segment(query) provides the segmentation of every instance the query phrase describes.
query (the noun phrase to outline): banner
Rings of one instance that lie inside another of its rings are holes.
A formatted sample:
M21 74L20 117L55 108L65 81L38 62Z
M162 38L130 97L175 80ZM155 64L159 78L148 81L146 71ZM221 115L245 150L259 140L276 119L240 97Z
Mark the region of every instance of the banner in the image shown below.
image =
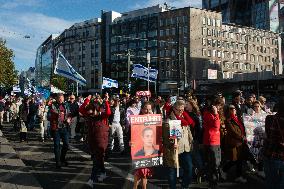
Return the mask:
M136 94L136 96L144 96L151 97L151 92L149 91L137 91Z
M208 70L208 79L217 79L218 76L217 71L218 70L209 69Z
M69 63L62 53L59 50L54 71L54 74L60 75L64 77L68 78L74 81L79 83L80 84L85 86L87 83L85 79L78 73L74 70L74 69Z
M140 64L134 64L134 66L132 72L133 72L131 76L132 77L138 78L141 79L148 81L148 78L150 82L155 82L157 78L158 72L158 70L154 69L150 69L149 78L148 75L148 68L145 67Z
M50 90L43 87L37 87L37 92L39 95L43 97L43 99L48 99L50 95Z
M251 153L252 153L256 160L258 161L262 158L260 152L262 151L264 143L265 135L265 120L267 115L270 115L266 113L259 113L257 114L252 115L248 114L243 114L243 119L245 128L247 143Z
M162 157L161 153L162 145L162 114L149 114L145 115L130 115L131 133L131 152L132 162L135 169L139 168L148 167L158 166L162 165Z
M103 77L103 80L102 89L109 88L113 88L111 87L118 88L118 81L114 80L109 78Z

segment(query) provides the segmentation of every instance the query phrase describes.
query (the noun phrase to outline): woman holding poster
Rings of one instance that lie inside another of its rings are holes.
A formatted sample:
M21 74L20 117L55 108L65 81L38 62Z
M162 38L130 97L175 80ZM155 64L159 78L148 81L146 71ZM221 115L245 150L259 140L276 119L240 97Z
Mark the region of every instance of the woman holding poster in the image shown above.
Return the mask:
M150 127L146 127L142 132L142 134L143 148L137 152L134 156L134 157L145 156L150 156L158 153L158 150L155 149L153 145L154 141L153 139L154 137L154 131ZM134 175L134 184L133 189L137 189L139 184L141 181L142 179L142 188L145 189L147 188L147 178L153 177L152 176L153 172L152 168L138 168L140 169L136 169ZM151 114L153 114L153 110L152 103L148 102L146 102L141 106L141 110L140 115Z
M195 124L193 120L184 110L185 106L185 102L182 100L177 100L174 104L171 112L170 113L168 118L163 125L163 150L164 164L168 169L168 181L171 189L176 189L177 175L177 168L179 168L179 163L182 170L183 168L182 188L188 188L192 178L192 161L193 139L190 127L194 127ZM170 120L180 120L181 126L181 131L182 135L179 139L170 137ZM177 144L174 142L177 141Z

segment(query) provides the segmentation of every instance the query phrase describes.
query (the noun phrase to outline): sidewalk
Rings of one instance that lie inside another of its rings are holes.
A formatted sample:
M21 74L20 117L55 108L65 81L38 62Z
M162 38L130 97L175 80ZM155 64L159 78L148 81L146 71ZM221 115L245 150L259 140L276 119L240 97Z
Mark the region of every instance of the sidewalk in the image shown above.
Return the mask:
M34 177L29 171L29 170L18 156L13 148L4 136L2 136L2 132L0 130L0 189L37 189L42 188L38 182Z

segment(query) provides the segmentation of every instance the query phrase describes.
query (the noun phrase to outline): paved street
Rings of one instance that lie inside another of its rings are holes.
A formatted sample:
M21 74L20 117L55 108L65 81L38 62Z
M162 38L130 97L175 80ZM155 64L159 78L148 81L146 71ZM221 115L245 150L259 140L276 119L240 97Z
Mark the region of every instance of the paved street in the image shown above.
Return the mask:
M53 152L53 145L52 141L49 141L42 143L38 140L39 135L36 131L28 134L28 142L24 142L20 143L18 135L13 131L11 131L12 125L5 125L3 132L5 138L0 137L1 139L1 150L6 145L13 147L15 151L14 153L6 154L1 153L2 160L3 156L12 158L16 157L23 162L23 168L18 168L18 164L1 167L0 171L1 171L0 183L8 184L14 184L18 182L18 177L13 178L13 175L6 179L9 170L15 170L16 168L17 173L26 174L33 178L33 184L29 186L47 188L45 189L64 188L73 188L71 189L90 188L85 184L91 174L92 163L89 156L86 152L87 150L84 144L77 143L71 141L71 149L68 153L67 158L69 165L68 167L64 167L60 170L56 170L55 167ZM133 179L129 155L121 155L118 153L114 153L106 164L108 178L106 179L104 183L98 184L94 187L99 189L101 188L108 189L131 188ZM255 175L250 174L248 177L249 182L246 184L239 184L231 182L222 183L220 188L236 189L240 188L244 189L253 188L263 189L263 180ZM167 188L167 182L164 168L156 168L154 176L152 180L151 178L148 187L149 189L160 188ZM191 188L207 188L206 183L198 184L193 183ZM10 143L3 143L2 141L6 138Z

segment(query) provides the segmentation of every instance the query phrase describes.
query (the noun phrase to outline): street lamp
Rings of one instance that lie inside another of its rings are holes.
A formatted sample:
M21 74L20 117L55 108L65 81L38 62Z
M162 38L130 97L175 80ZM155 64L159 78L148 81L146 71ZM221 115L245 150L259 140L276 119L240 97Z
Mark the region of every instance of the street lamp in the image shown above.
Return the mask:
M148 70L148 78L147 87L148 91L150 91L149 87L150 83L149 79L150 77L150 54L151 53L147 52L147 57L146 55L147 60Z

